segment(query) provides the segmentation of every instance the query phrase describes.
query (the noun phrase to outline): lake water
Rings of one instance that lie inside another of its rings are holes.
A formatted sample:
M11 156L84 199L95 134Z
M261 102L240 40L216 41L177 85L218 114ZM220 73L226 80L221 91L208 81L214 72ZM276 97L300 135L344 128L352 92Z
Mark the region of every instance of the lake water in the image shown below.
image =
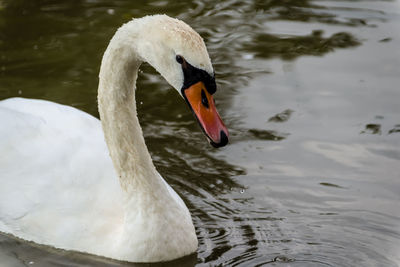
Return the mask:
M191 211L200 245L197 254L164 266L400 266L400 1L310 1L306 0L280 1L176 1L38 0L0 0L0 99L17 96L45 99L73 106L97 116L97 75L102 54L116 29L131 18L162 12L184 20L204 37L216 72L218 91L215 96L218 108L231 133L230 145L220 150L209 146L183 100L150 66L144 65L138 81L138 109L146 141L159 172L183 198ZM0 266L124 266L133 265L81 254L51 249L0 235Z

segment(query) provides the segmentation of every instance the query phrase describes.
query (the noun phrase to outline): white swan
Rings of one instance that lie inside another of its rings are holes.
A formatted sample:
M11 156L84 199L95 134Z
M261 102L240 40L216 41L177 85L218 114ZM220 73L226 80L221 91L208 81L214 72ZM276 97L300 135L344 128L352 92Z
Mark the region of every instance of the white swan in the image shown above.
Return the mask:
M117 31L104 54L99 77L98 99L101 122L92 116L74 108L41 100L31 100L20 98L8 99L0 102L0 231L28 240L64 249L79 251L130 262L152 262L172 260L195 252L199 245L189 211L181 199L162 178L155 168L148 152L137 117L134 92L138 68L142 62L147 61L184 97L206 135L214 146L224 146L228 141L228 132L217 112L211 95L215 92L215 83L212 66L203 40L198 34L182 21L163 15L155 15L132 20Z

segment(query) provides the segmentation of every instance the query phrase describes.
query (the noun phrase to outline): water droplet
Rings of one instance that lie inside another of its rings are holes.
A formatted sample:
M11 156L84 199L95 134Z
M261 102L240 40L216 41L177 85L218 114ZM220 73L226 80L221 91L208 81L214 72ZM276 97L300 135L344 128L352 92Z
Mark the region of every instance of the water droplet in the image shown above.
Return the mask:
M29 265L33 265L34 263L35 262L31 261L30 260Z
M246 191L243 189L241 189L240 192L242 194Z
M22 90L18 90L18 94L21 95L22 94Z
M113 9L107 9L107 13L110 15L113 15L115 12L115 10Z
M244 59L249 60L254 58L254 55L250 54L243 54L242 57Z
M142 103L144 102L140 101L140 105L144 104Z

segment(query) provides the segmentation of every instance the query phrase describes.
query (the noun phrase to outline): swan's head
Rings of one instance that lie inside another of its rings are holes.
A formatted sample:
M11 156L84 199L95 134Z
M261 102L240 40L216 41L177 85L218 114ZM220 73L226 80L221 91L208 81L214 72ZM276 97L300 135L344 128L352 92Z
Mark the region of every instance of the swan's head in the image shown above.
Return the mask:
M182 96L186 101L211 144L215 147L220 147L225 146L228 142L228 131L220 117L216 109L213 95L216 91L216 85L212 65L204 42L200 35L189 26L180 20L171 18L165 15L156 15L134 20L137 24L136 27L141 28L139 32L141 42L138 43L136 48L139 55L159 72Z

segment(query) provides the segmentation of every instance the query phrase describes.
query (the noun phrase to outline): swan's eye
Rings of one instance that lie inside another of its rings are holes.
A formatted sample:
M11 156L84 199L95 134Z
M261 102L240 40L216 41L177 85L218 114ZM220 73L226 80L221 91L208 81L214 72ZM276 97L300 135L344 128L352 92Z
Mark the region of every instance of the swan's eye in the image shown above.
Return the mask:
M205 93L204 90L201 90L201 101L204 107L205 106L207 108L209 108L209 103Z
M178 55L176 55L176 61L180 64L182 64L184 60L182 56Z

